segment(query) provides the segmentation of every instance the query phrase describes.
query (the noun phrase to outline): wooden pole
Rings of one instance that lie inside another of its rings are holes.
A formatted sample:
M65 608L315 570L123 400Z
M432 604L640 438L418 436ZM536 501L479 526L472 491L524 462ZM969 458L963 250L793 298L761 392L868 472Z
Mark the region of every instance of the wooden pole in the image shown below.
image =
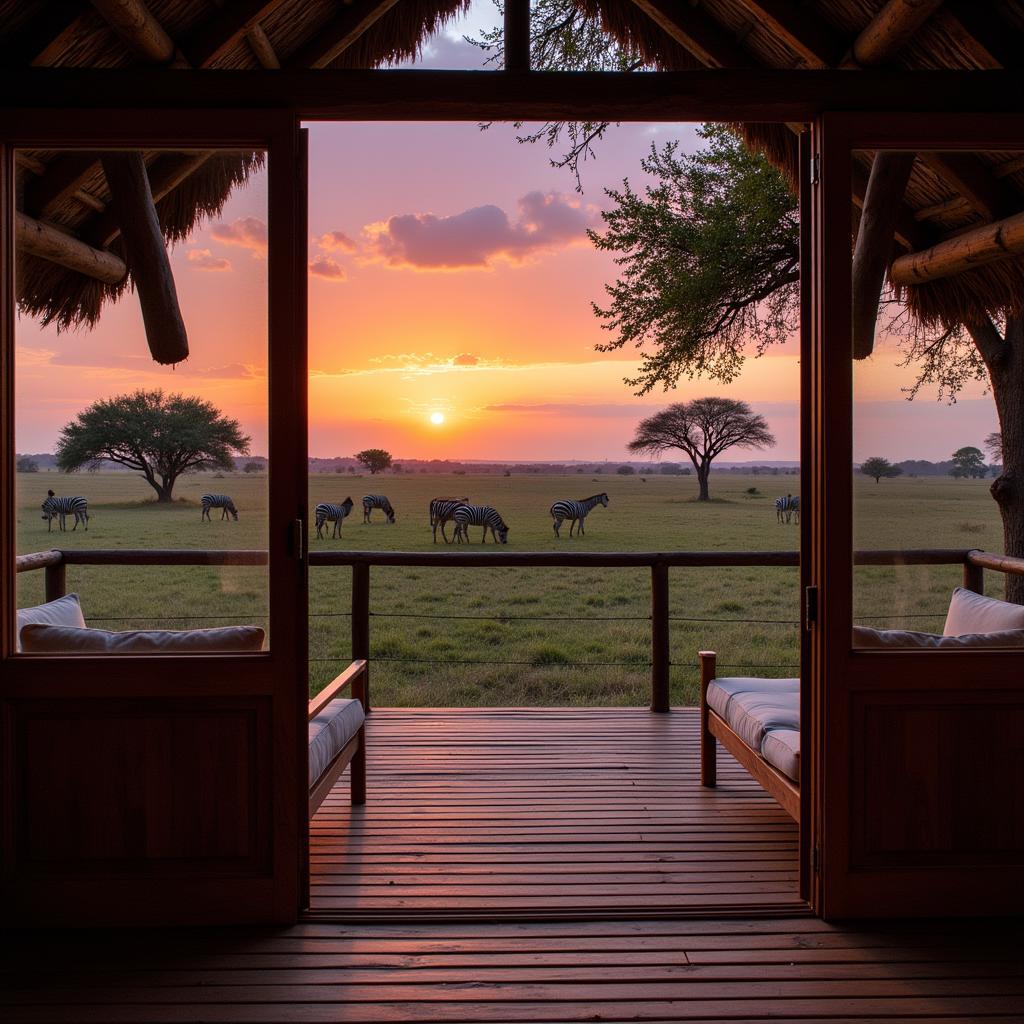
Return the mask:
M530 71L530 0L505 0L504 9L504 66L506 71Z
M963 566L963 587L980 595L984 595L984 567L971 561L970 555L974 552L970 552Z
M717 763L717 742L709 727L709 710L707 700L707 691L709 683L716 678L716 653L712 651L700 651L699 655L700 669L700 717L701 739L700 747L701 761L701 785L711 788L716 787Z
M944 0L890 0L861 32L841 66L855 66L866 67L883 63L903 49L923 23L941 6Z
M129 47L147 61L157 64L169 64L175 56L176 50L174 42L141 0L92 0L92 4L104 19Z
M112 196L112 206L119 225L128 263L139 298L150 351L155 361L162 364L176 364L187 358L189 353L187 334L178 302L174 280L165 243L154 204L144 160L141 151L105 154L101 159Z
M64 596L66 592L66 565L62 560L54 564L46 565L44 572L44 590L46 602L52 601Z
M114 254L95 248L57 228L34 219L18 211L15 216L15 242L16 248L108 284L116 284L124 280L127 270L127 264Z
M902 200L915 160L914 153L878 151L874 158L863 203L852 266L852 308L853 358L864 359L872 352L880 296L893 245L896 222L902 208Z
M351 656L353 660L362 659L369 662L370 642L370 568L368 564L355 564L352 568L351 625L352 636L351 643ZM369 714L371 710L369 670L368 665L362 679L365 712Z
M663 561L651 566L652 604L651 608L652 638L652 688L651 711L663 713L670 711L670 655L669 632L669 590L668 567Z
M1006 258L1024 252L1024 212L999 221L975 228L921 251L910 253L895 260L890 270L890 278L893 284L899 286L913 285L954 275L975 267Z

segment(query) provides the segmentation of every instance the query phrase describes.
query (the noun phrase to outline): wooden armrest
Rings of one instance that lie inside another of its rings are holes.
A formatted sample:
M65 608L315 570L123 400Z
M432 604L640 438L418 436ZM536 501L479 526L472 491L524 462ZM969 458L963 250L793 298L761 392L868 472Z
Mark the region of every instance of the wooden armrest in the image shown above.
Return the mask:
M715 651L698 651L700 670L701 694L702 702L705 700L707 685L716 677L717 665L717 655Z
M366 659L356 659L346 668L314 698L309 702L308 715L308 720L315 718L332 700L336 699L342 690L352 683L354 697L359 700L365 705L365 690L363 682L367 667Z

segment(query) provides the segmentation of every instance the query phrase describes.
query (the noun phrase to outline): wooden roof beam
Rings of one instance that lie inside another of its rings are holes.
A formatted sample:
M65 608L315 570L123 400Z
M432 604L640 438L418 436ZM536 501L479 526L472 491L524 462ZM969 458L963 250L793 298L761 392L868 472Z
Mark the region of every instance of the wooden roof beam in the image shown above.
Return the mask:
M181 50L195 68L209 68L227 53L254 29L259 29L259 22L280 7L285 0L234 0L215 13L205 22L190 32L181 42ZM269 67L261 59L261 66ZM260 55L253 46L258 59Z
M1000 3L980 3L976 0L947 0L946 6L938 12L937 23L954 39L957 46L970 56L981 70L1018 69L1023 65L1018 42L1020 35L999 17Z
M742 69L752 67L754 63L750 55L719 23L699 9L673 0L632 0L636 5L674 40L707 67Z
M1002 220L969 230L936 244L925 250L912 252L895 260L890 270L890 278L896 286L916 285L955 275L970 269L1024 253L1024 213L1019 213Z
M861 213L852 265L852 313L853 359L864 359L872 353L880 297L892 250L896 224L915 159L913 152L879 151L874 157Z
M530 22L530 0L504 0L504 33L503 37L504 69L508 71L529 71L531 55Z
M320 69L327 66L360 38L364 33L396 4L399 0L354 0L354 2L318 31L306 44L302 46L285 61L285 67L297 69Z
M125 262L112 253L98 249L51 225L44 223L19 211L15 215L15 249L50 261L107 284L117 284L124 280L128 269Z
M790 0L740 0L743 6L774 35L782 39L795 54L799 56L807 67L821 69L832 67L843 57L845 43L830 25L817 15L809 5Z
M971 206L987 220L995 220L1020 208L1020 198L1008 184L1000 181L973 154L961 152L940 152L924 151L919 154L921 160L942 180L969 202Z
M6 67L47 66L55 61L81 27L83 15L89 13L79 0L49 0L44 10L6 40L0 53L0 63Z
M894 237L903 248L909 251L926 248L931 242L931 238L924 225L915 222L912 208L901 202L894 221ZM866 199L869 181L869 175L858 163L851 168L852 197L854 205L862 209Z
M25 192L24 209L31 215L46 218L63 202L81 188L96 164L95 153L67 152L50 160L43 175L27 184Z
M245 39L261 67L270 70L279 69L281 64L271 42L263 29L258 23L245 31Z
M142 0L91 0L92 4L112 29L127 45L133 52L149 63L168 66L178 58L176 45Z
M889 0L860 33L842 62L843 67L866 67L883 64L891 60L910 40L917 31L941 6L944 0Z

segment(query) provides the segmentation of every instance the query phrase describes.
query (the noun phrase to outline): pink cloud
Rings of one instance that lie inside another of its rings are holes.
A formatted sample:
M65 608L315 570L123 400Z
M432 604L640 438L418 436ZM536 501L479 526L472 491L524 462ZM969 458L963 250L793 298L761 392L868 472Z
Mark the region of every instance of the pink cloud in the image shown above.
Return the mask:
M325 233L314 240L319 248L329 252L340 251L351 253L355 251L357 247L356 242L342 231L336 230Z
M344 269L334 260L329 257L320 255L316 257L309 265L309 271L311 275L338 282L344 281L347 275Z
M476 207L448 217L420 213L399 215L363 228L370 254L390 266L426 269L487 268L496 258L519 264L533 255L586 242L586 230L597 223L599 211L562 194L533 191L518 200L518 219L514 224L502 209L493 205Z
M227 258L215 257L209 249L193 249L188 252L187 259L190 265L199 270L219 272L231 270L231 263Z
M251 249L261 253L266 251L268 242L267 225L263 220L255 217L243 217L235 220L230 223L219 222L211 227L211 234L213 238L223 243Z
M468 353L463 353L454 357L452 361L455 366L468 366L477 365L480 359L475 355Z

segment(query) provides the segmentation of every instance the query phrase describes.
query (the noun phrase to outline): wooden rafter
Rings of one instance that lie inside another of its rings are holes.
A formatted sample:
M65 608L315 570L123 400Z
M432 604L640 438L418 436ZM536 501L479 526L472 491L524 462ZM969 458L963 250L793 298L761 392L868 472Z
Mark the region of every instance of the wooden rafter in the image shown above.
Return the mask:
M169 64L175 59L176 45L142 0L91 0L94 7L133 52L147 62L155 64Z
M19 211L15 216L15 242L17 249L58 264L72 270L108 284L117 284L124 280L127 270L126 263L114 254L94 247L55 227L35 219Z
M504 9L504 68L508 71L528 71L530 67L530 0L505 0Z
M857 37L843 63L847 65L866 67L883 64L891 60L912 39L914 34L941 6L944 0L889 0Z
M1008 214L1020 207L1020 199L1008 184L999 180L974 156L968 153L948 152L921 152L920 157L936 175L954 189L979 213L987 220L992 221Z
M754 62L749 53L716 21L698 8L670 0L632 0L636 5L672 38L708 68L750 68Z
M272 44L262 27L257 23L246 30L244 37L257 60L264 69L278 69L282 66Z
M94 170L96 163L95 154L68 152L55 157L48 163L44 174L27 184L25 192L24 208L30 215L46 218L64 201L78 190Z
M199 68L211 67L253 29L259 27L259 22L280 7L284 0L235 0L219 10L181 40L181 49L193 66Z
M922 251L913 252L899 258L893 262L890 272L891 281L898 286L915 285L954 275L976 267L1024 253L1024 212L959 234Z
M375 23L396 4L399 0L355 0L285 61L285 65L290 68L322 69L332 62L354 43Z
M809 6L792 0L740 0L743 6L774 35L784 41L803 61L806 66L812 68L826 68L834 66L843 54L844 42L835 30Z
M927 247L932 242L924 226L914 220L914 211L902 202L898 209L893 228L895 240L906 250L911 251ZM851 168L852 198L855 206L862 209L867 195L869 175L858 163Z
M976 0L947 0L946 6L937 13L937 22L955 41L957 46L973 60L979 69L986 70L1011 69L1020 68L1022 64L1019 42L1019 34L1005 24L999 16L1000 3L980 3Z
M90 12L77 0L52 0L47 5L45 16L34 18L6 40L0 54L0 59L5 67L46 66L54 62L66 46L70 38L80 29L84 16Z
M874 157L861 212L852 266L852 314L853 358L864 359L872 353L879 301L904 194L915 160L914 153L879 151Z

